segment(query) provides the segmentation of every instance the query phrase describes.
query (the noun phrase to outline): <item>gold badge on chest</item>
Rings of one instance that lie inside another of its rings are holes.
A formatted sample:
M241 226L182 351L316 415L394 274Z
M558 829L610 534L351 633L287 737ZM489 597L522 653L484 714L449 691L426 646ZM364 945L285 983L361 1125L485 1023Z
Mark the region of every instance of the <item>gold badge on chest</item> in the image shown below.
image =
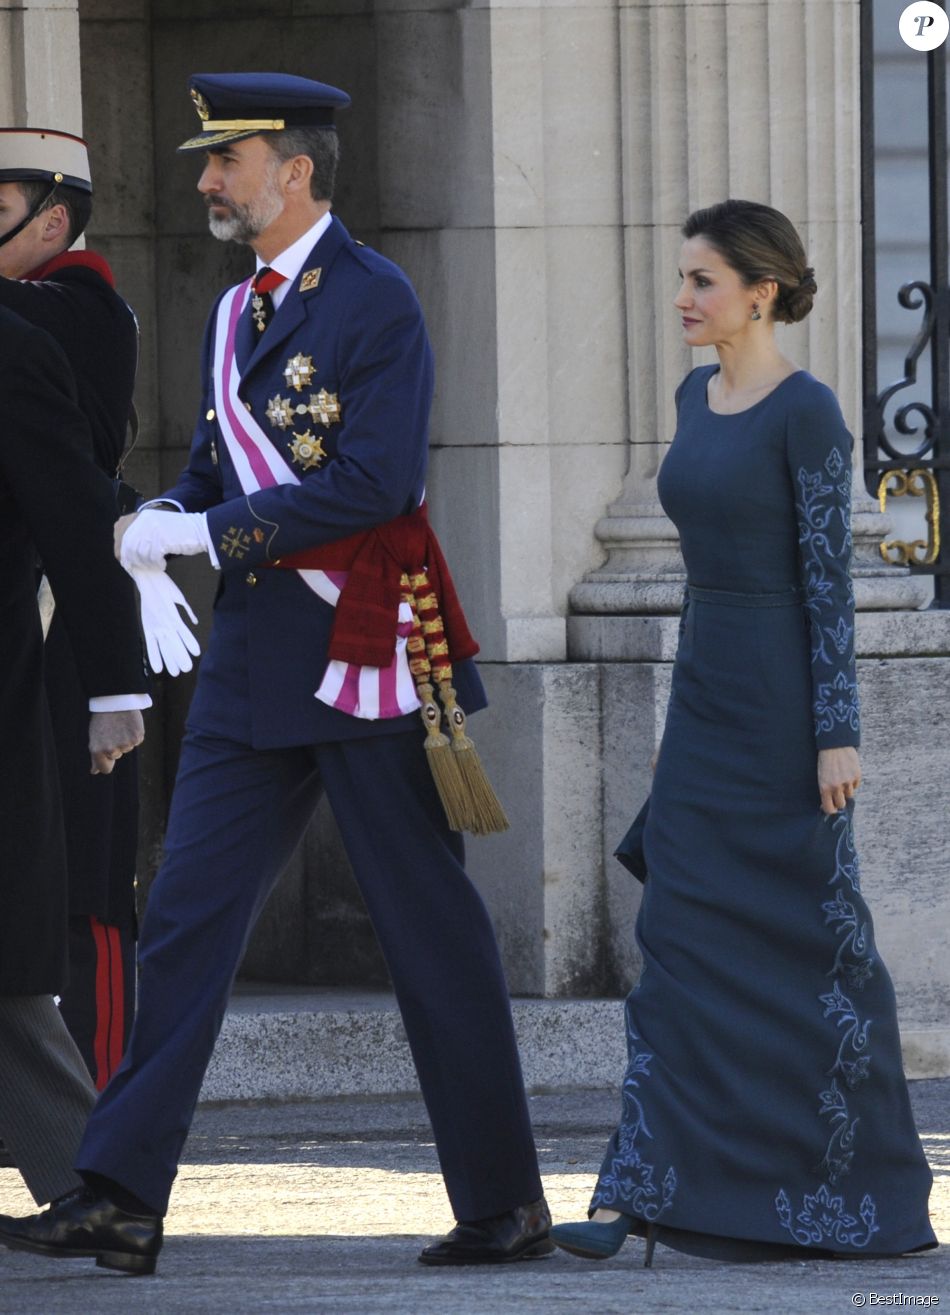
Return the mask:
M295 434L292 441L288 444L294 464L299 464L305 471L319 466L326 455L321 436L314 436L309 430L303 434Z
M322 272L322 268L318 267L303 272L300 280L299 287L299 292L307 292L312 291L318 287Z
M293 424L294 408L293 404L289 398L285 399L278 394L269 399L266 410L266 416L271 424L281 429L289 428Z
M311 394L310 401L306 409L315 423L330 426L341 422L342 417L340 405L337 394L329 393L323 388L317 394ZM298 406L298 412L302 409Z
M309 416L312 422L327 427L340 423L342 419L341 407L337 395L322 389L318 393L310 395L309 403L293 403L292 399L282 397L278 394L268 401L266 415L272 425L281 429L290 428L294 422L294 416Z
M283 373L288 387L292 387L299 392L311 385L314 373L312 357L298 353L289 359Z

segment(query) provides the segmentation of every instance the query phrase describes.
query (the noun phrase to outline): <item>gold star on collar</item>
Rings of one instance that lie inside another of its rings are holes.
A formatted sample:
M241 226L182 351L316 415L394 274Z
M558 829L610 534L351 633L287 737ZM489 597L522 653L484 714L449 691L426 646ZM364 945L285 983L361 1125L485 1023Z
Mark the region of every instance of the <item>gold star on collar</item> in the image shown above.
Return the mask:
M298 392L311 385L314 372L312 358L299 353L289 359L283 373L288 386L292 386Z
M304 470L319 467L326 454L321 436L315 437L309 430L303 434L295 434L293 440L288 445L291 451L293 462L302 466Z

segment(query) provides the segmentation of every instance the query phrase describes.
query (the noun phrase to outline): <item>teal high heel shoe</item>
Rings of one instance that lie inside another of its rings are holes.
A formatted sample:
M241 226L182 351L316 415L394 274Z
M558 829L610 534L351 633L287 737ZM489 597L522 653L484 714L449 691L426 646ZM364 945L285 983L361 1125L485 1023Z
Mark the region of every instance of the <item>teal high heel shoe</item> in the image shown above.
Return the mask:
M617 1220L607 1223L590 1220L554 1225L550 1231L550 1239L560 1248L583 1258L598 1260L612 1257L620 1250L630 1232L634 1219L621 1213ZM646 1226L646 1251L644 1263L645 1267L651 1267L656 1239L656 1225L651 1223Z

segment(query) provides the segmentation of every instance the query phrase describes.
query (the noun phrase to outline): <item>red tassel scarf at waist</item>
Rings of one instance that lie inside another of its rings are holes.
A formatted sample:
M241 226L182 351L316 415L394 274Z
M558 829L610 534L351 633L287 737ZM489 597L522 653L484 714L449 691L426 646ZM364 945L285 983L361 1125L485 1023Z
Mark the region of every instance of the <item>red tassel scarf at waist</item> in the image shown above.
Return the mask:
M415 511L358 534L281 558L272 564L282 569L313 569L349 572L337 603L328 657L361 666L386 668L392 660L403 576L425 572L438 601L451 661L473 657L480 650L468 628L447 563L429 520L425 503Z

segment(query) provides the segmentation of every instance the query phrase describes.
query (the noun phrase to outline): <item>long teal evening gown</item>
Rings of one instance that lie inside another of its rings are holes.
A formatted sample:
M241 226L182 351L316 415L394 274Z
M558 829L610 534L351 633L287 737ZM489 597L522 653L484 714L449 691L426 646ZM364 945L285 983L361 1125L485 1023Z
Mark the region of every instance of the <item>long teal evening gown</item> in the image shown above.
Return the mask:
M662 505L679 529L689 582L667 720L642 841L647 877L636 929L644 970L627 1003L629 1062L622 1093L622 1120L606 1154L592 1202L659 1226L659 1240L704 1255L897 1254L936 1245L926 1209L931 1178L914 1126L902 1066L893 987L874 945L870 914L860 892L851 810L828 818L819 810L816 749L859 744L859 717L854 658L854 603L849 575L851 442L833 393L803 370L788 377L764 399L737 415L718 415L707 404L706 385L717 366L692 370L677 392L678 426L658 479Z

